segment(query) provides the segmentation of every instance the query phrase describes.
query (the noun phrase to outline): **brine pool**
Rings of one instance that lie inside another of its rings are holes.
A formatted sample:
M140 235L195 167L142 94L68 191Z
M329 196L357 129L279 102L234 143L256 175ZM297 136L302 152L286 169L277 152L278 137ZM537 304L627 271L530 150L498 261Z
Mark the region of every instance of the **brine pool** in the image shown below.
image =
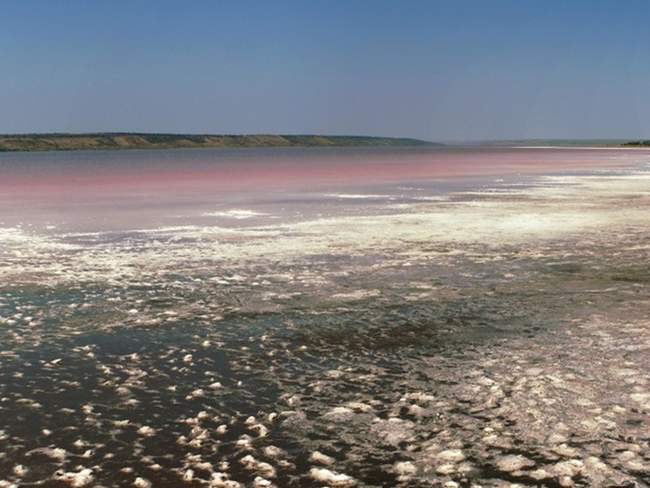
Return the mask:
M0 154L0 487L45 486L226 487L391 486L650 486L650 152L644 150L483 148L383 149L199 150Z

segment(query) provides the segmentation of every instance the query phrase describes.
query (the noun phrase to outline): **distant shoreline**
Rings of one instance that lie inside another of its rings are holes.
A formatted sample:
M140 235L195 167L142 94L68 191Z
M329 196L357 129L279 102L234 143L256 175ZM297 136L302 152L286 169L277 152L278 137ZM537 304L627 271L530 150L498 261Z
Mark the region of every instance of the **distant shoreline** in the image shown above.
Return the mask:
M632 145L622 144L617 146L586 146L570 145L564 146L560 145L536 146L502 146L517 149L556 149L579 150L619 150L642 149L650 149L650 147L646 146L638 145ZM491 146L494 147L500 147L498 146Z
M64 133L0 135L0 152L68 151L87 150L169 149L184 148L251 148L274 147L418 147L443 146L442 144L411 138L356 136L304 135L270 135L265 134L249 135L176 134L148 133L117 133L106 133L70 134Z

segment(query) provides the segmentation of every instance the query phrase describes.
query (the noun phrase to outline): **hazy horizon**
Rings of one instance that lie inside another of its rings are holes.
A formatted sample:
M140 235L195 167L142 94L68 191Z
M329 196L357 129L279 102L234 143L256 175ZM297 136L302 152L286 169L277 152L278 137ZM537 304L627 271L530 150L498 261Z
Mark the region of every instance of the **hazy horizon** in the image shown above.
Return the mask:
M210 2L197 2L189 9L178 1L157 2L155 11L147 1L127 4L89 4L77 0L61 5L42 1L22 2L11 0L4 3L0 48L4 67L0 85L0 99L5 117L0 118L0 133L81 132L149 132L231 134L345 134L420 138L431 141L476 141L530 139L637 139L650 135L650 112L644 96L650 73L644 61L650 42L644 19L650 14L650 4L642 2L576 2L410 2L408 8L393 2L246 2L224 6Z
M642 136L634 137L606 137L598 138L586 137L580 138L558 137L497 138L489 139L427 139L405 135L399 136L380 134L351 133L347 134L333 132L329 133L272 133L268 132L246 133L227 133L179 131L175 132L167 131L128 131L119 130L91 131L47 131L0 133L0 136L64 136L68 135L75 136L88 136L104 134L146 134L151 135L156 134L185 136L263 136L268 135L293 136L354 137L410 139L420 140L437 144L461 145L466 144L472 145L479 144L520 143L537 141L542 142L592 142L596 143L637 141L646 138Z

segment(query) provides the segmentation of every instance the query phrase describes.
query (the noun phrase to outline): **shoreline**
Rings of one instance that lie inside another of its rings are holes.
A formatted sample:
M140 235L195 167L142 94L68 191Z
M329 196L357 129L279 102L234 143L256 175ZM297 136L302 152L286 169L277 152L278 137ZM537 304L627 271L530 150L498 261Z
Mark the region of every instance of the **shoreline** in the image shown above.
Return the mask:
M157 149L207 148L218 149L226 148L301 147L418 147L441 146L437 143L411 138L343 135L294 135L288 134L278 135L270 134L236 135L133 133L104 133L70 134L56 133L47 134L0 135L0 152L29 152L52 151Z

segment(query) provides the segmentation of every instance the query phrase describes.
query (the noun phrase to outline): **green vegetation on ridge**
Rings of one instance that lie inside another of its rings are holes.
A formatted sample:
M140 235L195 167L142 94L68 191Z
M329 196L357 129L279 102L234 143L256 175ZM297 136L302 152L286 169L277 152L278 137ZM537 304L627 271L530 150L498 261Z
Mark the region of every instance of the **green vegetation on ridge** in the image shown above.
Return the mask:
M645 147L650 146L650 140L641 140L637 141L632 141L621 144L624 146L641 147Z
M99 133L77 134L54 133L44 134L0 135L0 151L24 151L136 149L179 148L228 148L251 147L293 147L380 146L430 146L438 144L416 139L405 138L351 136L301 135L233 135L140 133Z

